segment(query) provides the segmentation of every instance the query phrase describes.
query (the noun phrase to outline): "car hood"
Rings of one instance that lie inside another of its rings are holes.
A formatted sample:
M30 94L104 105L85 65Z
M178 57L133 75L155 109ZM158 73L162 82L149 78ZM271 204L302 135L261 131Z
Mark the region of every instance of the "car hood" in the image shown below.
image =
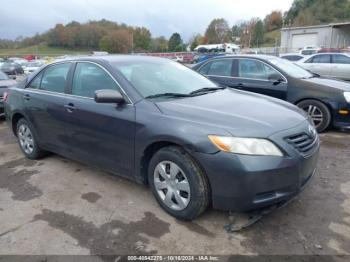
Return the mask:
M155 102L161 112L175 118L181 118L188 121L196 122L223 128L227 131L236 136L255 137L267 137L277 132L297 126L307 119L299 108L284 101L261 95L248 92L225 89L225 90L198 96L168 101Z
M324 88L329 89L333 89L331 90L337 89L340 91L350 91L350 83L340 80L317 77L313 77L315 78L303 79L301 79L299 80L307 84L322 86Z

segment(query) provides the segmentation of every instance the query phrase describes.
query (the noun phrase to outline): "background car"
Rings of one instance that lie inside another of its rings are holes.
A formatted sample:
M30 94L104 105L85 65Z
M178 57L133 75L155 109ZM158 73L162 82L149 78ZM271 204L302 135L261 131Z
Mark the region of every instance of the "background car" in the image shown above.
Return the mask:
M291 53L292 54L284 54L280 55L280 58L285 59L289 61L295 62L300 60L304 58L304 56L296 53L295 54Z
M6 74L1 71L0 72L0 118L4 117L4 111L3 98L4 94L7 90L10 87L16 85L17 82L16 81L9 78Z
M29 74L34 72L40 68L40 67L44 65L44 62L40 60L34 60L29 62L28 62L23 66L24 74Z
M211 59L203 63L194 66L193 69L222 85L238 89L262 94L288 101L298 106L307 112L314 123L318 131L322 132L332 124L337 127L344 128L350 128L350 84L346 82L330 79L320 78L291 62L277 57L269 56L249 56L228 56L220 58Z
M350 80L350 55L347 53L318 53L320 54L315 54L309 57L306 57L298 62L299 65L308 70L321 76L326 77L332 77L344 80Z
M8 61L6 61L0 66L0 70L7 74L8 75L14 78L18 75L20 75L24 73L22 66L16 63Z
M304 48L300 50L300 54L306 56L314 54L318 52L321 48L320 48L316 46L305 46Z

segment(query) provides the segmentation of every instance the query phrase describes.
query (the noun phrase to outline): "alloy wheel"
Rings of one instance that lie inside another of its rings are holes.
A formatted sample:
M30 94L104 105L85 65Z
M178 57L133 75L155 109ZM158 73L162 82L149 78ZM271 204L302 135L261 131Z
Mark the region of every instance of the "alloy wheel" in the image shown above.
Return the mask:
M320 126L322 123L324 119L324 117L322 112L317 106L313 105L308 105L304 107L303 108L303 109L308 115L313 122L313 123L316 128Z
M34 150L34 141L33 136L28 126L22 123L18 129L18 137L20 144L21 147L26 154L30 155Z
M174 210L179 211L185 209L188 205L190 201L190 186L187 178L185 174L180 167L176 164L170 161L161 161L156 167L154 171L154 185L157 192L160 198L166 206Z

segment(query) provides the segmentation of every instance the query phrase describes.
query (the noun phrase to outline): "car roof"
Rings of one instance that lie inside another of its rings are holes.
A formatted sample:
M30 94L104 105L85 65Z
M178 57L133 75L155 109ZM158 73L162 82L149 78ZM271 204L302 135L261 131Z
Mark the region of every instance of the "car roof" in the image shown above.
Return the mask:
M62 59L61 59L51 62L54 63L66 61L89 61L93 62L100 61L105 61L110 63L117 62L121 62L134 61L134 62L151 61L160 60L158 61L170 60L160 57L149 56L143 55L124 55L121 54L117 55L101 55L87 56L69 57Z

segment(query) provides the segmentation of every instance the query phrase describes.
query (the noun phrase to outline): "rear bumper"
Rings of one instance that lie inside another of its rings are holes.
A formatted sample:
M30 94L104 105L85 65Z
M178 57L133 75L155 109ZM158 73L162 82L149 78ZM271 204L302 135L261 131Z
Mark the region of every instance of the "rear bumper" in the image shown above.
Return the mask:
M268 206L285 202L297 195L300 191L304 189L315 173L318 158L319 148L319 142L317 139L317 143L310 154L306 157L301 155L289 144L283 144L283 149L285 149L287 156L283 157L259 156L236 155L231 153L219 152L215 154L208 154L196 153L196 157L204 169L209 179L212 193L212 204L215 209L235 211L237 212L248 211L262 208ZM277 144L281 145L281 140ZM274 141L279 140L275 137Z

